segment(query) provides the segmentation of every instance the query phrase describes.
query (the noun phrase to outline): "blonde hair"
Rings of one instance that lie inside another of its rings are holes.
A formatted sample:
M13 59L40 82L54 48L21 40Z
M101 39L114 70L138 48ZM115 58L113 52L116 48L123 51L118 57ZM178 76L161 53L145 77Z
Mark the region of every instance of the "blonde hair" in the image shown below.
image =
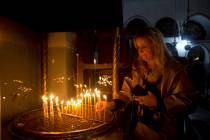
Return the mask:
M162 66L164 66L165 63L168 58L171 58L171 55L166 46L165 42L164 42L162 33L157 29L152 27L148 27L144 28L137 33L134 38L134 46L135 44L136 37L137 38L139 37L147 39L154 45L150 45L154 48L150 48L152 49L154 53L154 57L157 65Z

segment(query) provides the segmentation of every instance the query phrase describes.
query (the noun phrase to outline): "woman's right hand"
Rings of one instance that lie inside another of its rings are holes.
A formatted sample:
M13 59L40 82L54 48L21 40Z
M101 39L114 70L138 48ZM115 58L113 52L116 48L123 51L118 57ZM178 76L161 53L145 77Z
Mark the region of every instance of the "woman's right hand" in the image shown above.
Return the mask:
M108 102L106 101L101 101L97 102L95 107L96 111L96 112L100 112L107 108L108 104Z

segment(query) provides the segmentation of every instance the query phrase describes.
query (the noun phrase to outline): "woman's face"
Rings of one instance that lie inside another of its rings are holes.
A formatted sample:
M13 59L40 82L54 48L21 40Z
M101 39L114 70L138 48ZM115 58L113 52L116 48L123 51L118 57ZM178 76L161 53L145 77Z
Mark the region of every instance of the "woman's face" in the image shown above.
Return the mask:
M152 48L154 48L152 43L147 39L142 37L137 37L135 40L135 45L137 46L135 46L138 52L139 57L143 60L147 62L151 61L152 59L153 61L154 51L153 53Z

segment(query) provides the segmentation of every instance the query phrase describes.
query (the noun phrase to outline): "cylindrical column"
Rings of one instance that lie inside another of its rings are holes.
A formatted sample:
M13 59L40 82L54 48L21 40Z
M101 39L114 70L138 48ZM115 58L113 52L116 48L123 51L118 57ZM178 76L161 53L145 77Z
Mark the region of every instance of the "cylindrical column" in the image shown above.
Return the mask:
M112 77L112 98L118 97L117 96L119 92L119 75L118 77L119 72L119 68L120 52L120 30L118 26L116 29L115 39L114 41L113 56L113 62Z
M45 95L46 97L47 93L47 61L48 53L47 38L47 34L43 33L42 36L43 40L42 38L43 42L42 41L41 55L41 76L42 74L41 79L42 77L41 81L42 79L42 91L43 95Z
M48 35L48 74L47 72L48 80L47 78L48 91L53 93L63 99L68 99L66 98L72 97L76 95L74 89L74 69L73 64L75 55L74 52L75 46L76 44L77 34L73 32L49 32Z

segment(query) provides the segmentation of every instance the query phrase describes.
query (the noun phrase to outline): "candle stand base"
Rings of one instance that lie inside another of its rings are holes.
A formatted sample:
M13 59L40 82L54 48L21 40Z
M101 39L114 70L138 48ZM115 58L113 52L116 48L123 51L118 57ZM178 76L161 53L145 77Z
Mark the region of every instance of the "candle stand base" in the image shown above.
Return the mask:
M66 114L62 114L59 116L55 112L53 116L46 117L43 116L43 110L41 109L37 109L27 112L26 112L18 116L9 124L8 128L10 133L16 137L23 140L29 139L32 140L57 140L61 139L64 140L69 139L84 140L84 139L93 137L101 134L105 132L110 128L112 127L112 125L113 117L111 112L106 114L106 122L99 121L95 120L90 120L79 117Z

